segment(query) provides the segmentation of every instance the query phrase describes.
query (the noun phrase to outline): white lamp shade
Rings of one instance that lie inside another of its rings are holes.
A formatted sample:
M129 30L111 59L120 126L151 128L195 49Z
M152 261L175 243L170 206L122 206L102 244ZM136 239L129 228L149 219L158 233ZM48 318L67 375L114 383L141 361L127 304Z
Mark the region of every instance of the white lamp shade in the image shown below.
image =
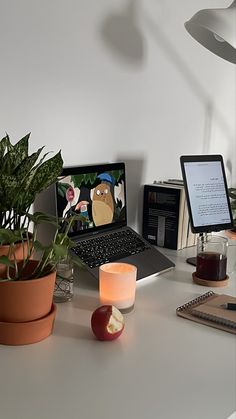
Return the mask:
M192 37L209 50L222 58L235 64L236 64L236 0L234 0L232 4L227 8L209 9L205 9L198 12L188 21L185 23L185 27Z

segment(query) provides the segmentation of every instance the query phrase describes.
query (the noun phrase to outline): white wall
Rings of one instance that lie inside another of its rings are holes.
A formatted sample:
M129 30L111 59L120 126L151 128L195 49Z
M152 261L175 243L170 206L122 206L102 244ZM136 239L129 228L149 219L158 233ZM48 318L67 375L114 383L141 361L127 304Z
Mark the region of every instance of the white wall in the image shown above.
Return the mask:
M61 148L66 165L125 160L129 177L128 192L130 221L134 226L141 217L142 195L141 185L157 179L180 176L179 155L184 154L219 153L224 155L229 183L236 184L236 134L235 117L236 67L207 51L189 36L183 25L198 9L210 7L225 7L231 2L227 0L169 0L162 1L150 0L101 0L97 1L87 0L0 0L0 52L1 61L0 94L0 135L4 136L6 130L15 141L31 130L31 150L45 144L47 150L56 151Z

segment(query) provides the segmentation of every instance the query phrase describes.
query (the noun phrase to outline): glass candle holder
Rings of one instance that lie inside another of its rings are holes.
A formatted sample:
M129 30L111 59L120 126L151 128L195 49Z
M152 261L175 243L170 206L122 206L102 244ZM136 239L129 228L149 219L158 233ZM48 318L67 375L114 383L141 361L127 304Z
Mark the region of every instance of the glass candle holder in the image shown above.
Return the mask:
M71 300L73 296L73 262L69 259L62 259L57 265L57 272L55 285L54 292L54 302L58 303L61 302L71 301Z
M196 276L201 279L214 281L215 280L224 280L228 274L226 274L227 268L227 257L228 239L224 237L216 236L209 236L199 236L197 240L197 257Z
M102 305L109 304L113 305L118 308L122 312L128 312L133 309L135 300L136 284L137 270L136 266L130 264L122 263L108 263L103 265L99 269L99 286L100 302Z

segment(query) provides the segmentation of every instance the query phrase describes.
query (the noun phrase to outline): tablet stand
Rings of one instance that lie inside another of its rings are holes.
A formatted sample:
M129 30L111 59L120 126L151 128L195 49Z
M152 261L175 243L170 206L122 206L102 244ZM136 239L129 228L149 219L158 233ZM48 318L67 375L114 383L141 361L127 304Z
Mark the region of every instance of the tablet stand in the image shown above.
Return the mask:
M186 259L186 262L194 266L198 265L197 264L197 257L195 256L196 257L191 257ZM208 237L207 236L207 233L200 233L199 236L202 241L202 250L204 250L204 238Z

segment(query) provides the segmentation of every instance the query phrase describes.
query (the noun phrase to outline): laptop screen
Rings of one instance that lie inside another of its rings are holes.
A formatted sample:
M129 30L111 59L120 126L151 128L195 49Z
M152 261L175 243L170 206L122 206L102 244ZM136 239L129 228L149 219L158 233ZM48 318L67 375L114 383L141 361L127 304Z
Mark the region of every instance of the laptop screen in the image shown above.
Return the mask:
M69 217L75 214L79 215L79 219L74 222L70 232L70 236L78 236L87 233L94 233L103 230L119 227L126 225L127 214L126 201L125 168L124 163L114 163L110 164L105 164L89 166L65 167L56 184L56 204L58 217Z

